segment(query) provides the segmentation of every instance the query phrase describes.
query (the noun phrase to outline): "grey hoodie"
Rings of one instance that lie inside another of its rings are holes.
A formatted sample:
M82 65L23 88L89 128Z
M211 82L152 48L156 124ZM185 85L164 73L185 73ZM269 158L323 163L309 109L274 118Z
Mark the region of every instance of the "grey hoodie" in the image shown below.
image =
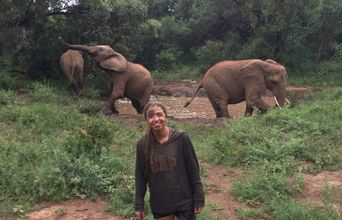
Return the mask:
M169 140L162 144L158 143L155 139L151 140L153 148L153 154L150 168L148 168L144 152L144 137L139 140L137 144L136 159L136 164L135 179L136 188L135 211L144 211L144 198L148 184L150 192L150 204L153 212L167 214L187 210L192 210L196 207L204 207L204 194L199 172L199 164L191 141L189 137L185 132L181 132L171 127Z

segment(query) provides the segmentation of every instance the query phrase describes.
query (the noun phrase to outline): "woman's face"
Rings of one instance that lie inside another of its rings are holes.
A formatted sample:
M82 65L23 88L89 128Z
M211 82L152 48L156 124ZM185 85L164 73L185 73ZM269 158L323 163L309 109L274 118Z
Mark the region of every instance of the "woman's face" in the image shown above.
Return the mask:
M162 108L158 106L156 106L149 108L147 111L146 117L146 121L149 127L154 131L159 131L163 129L166 125L166 115Z

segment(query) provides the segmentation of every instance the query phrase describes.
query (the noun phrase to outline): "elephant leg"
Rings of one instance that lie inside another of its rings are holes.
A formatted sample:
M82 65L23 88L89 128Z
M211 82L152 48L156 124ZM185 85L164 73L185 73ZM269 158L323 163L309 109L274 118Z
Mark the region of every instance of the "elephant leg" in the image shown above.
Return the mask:
M111 95L109 99L108 100L108 105L107 109L105 113L105 115L118 114L119 114L119 111L116 109L115 104L116 101L119 97Z
M78 75L77 73L78 79L78 86L81 91L83 88L84 83L83 80L83 68L80 68L78 71Z
M143 83L145 84L141 86L143 87L139 90L140 92L137 91L136 94L129 97L131 101L133 106L136 110L138 114L142 114L147 103L149 103L152 92L153 84L151 83ZM129 87L126 89L131 91L135 88Z
M229 98L229 96L224 90L221 85L216 82L216 80L213 80L209 81L208 79L208 83L209 85L203 87L206 89L208 95L209 101L210 101L212 106L214 109L217 118L223 117L227 118L231 118L228 112L227 106Z
M247 100L246 101L246 109L245 116L249 116L252 115L253 111L253 106L255 106L260 109L261 112L264 113L266 112L268 107L267 103L265 103L261 97L262 96L256 96Z
M105 113L106 115L117 114L120 112L116 109L115 104L116 100L124 96L124 92L125 86L116 85L112 83L112 88L111 95L108 100L108 107L106 112Z
M143 112L144 105L143 107L143 104L142 106L140 102L135 99L131 99L132 104L135 109L136 109L137 113L142 114Z
M81 84L80 79L80 78L78 74L75 74L75 81L77 86L80 91L82 86Z
M230 118L231 118L228 112L227 105L228 104L224 101L217 98L213 98L212 96L208 95L208 98L215 112L217 118L223 117Z
M261 112L262 113L266 113L269 106L268 105L264 100L260 97L257 101L256 105L259 109Z
M246 103L245 117L246 116L251 116L253 112L253 106L249 105Z
M70 86L74 93L78 96L79 96L80 90L79 92L79 88L76 81L74 79L70 84Z
M68 80L69 78L69 83L71 88L78 97L80 92L80 90L79 89L77 75L77 69L76 71L75 67L71 66L69 70L70 70L70 74L67 74Z

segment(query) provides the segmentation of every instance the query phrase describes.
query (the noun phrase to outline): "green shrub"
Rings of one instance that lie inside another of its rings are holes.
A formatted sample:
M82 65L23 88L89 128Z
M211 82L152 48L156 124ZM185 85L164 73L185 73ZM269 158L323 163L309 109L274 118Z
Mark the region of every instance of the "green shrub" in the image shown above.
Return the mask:
M179 60L181 53L182 52L175 50L177 49L167 49L160 51L156 56L156 65L159 70L161 70L174 69L178 64L179 66Z
M19 101L18 96L12 91L10 91L0 90L0 108L4 106L7 106L13 104L17 104Z
M0 70L0 88L7 90L13 90L17 88L17 81L15 77L9 72L5 70Z
M81 123L81 117L73 112L73 110L67 109L59 109L58 106L51 104L42 104L35 104L31 106L27 106L19 108L14 111L15 116L11 116L16 119L15 121L17 128L27 132L31 131L37 134L44 134L46 135L53 134L60 131L63 128L68 130L73 129L78 122L79 119Z
M80 157L84 155L90 158L98 158L102 152L106 152L112 141L112 130L109 123L103 120L87 120L83 126L76 130L67 137L65 144L66 150L70 153L76 158Z
M61 92L55 87L50 84L49 82L45 83L37 82L32 82L29 86L29 95L32 99L33 101L40 102L55 103L59 101L64 96L60 96Z
M196 54L198 58L198 62L200 66L201 72L203 72L211 66L220 61L225 60L233 59L233 55L232 55L230 50L230 46L225 43L221 41L216 41L208 40L204 45L197 49Z

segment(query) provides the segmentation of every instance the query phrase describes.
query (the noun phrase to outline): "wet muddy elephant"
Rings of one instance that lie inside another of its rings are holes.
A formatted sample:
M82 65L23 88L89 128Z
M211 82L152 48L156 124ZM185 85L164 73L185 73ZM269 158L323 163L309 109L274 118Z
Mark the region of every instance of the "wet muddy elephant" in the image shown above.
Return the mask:
M68 44L62 41L68 48L73 49L80 50L88 54L98 65L101 68L111 75L111 94L108 103L108 107L105 113L107 115L119 113L115 107L115 101L120 98L125 97L129 98L137 112L141 114L145 105L149 102L150 96L153 90L153 81L149 71L142 65L127 61L125 57L113 49L108 45L97 45L93 46L81 45L74 45Z
M258 107L263 112L267 111L268 106L262 98L262 96L266 94L267 89L271 90L276 98L277 103L281 106L283 105L286 99L286 89L288 76L285 67L274 61L269 59L265 61L257 59L251 60L223 61L212 66L205 74L198 87L196 92L192 98L184 107L187 107L196 96L199 90L203 87L206 91L210 102L215 111L217 118L222 117L230 117L228 112L227 105L230 104L235 104L246 100L246 106L245 115L251 115L253 112L253 106Z
M79 95L81 90L82 90L83 84L83 76L84 60L82 56L82 52L80 51L68 49L65 53L63 53L60 59L60 68L62 72L67 78L69 82L69 85L76 95Z

